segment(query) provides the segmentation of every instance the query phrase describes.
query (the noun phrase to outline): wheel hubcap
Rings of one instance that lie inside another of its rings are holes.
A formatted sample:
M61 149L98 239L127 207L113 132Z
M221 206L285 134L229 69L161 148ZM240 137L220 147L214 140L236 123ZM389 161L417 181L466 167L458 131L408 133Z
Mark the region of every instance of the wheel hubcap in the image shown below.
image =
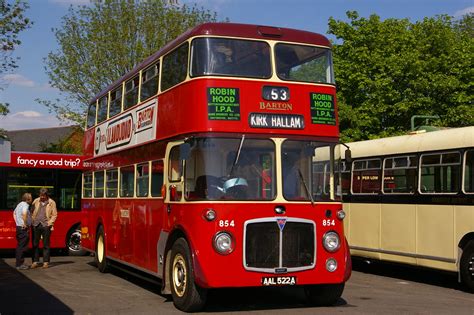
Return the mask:
M185 261L182 255L181 254L177 254L174 258L173 262L172 279L174 290L179 297L183 296L186 290L186 283L187 273Z
M97 257L99 262L101 263L103 261L104 253L104 248L103 237L101 236L99 236L97 247Z
M69 238L68 245L68 249L72 251L77 251L81 250L81 232L76 230L77 231L73 232Z

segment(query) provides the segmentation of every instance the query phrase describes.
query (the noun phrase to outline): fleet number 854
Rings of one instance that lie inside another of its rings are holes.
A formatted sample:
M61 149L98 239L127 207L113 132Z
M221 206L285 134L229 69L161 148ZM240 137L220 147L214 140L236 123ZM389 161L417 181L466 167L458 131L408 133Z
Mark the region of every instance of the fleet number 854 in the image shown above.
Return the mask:
M234 220L219 220L219 227L234 227L235 225Z

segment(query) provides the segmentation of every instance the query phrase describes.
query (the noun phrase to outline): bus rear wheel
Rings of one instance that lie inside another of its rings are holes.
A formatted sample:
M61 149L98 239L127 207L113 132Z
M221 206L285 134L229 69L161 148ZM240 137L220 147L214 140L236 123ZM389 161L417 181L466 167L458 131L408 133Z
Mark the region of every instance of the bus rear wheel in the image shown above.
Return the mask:
M171 286L171 290L174 306L182 311L189 312L198 311L202 309L206 302L207 294L207 290L199 287L195 282L190 251L187 241L183 238L179 238L172 246L169 273L169 278Z
M102 226L100 226L97 232L96 243L96 253L95 258L96 264L100 272L104 273L108 271L109 267L106 256L105 235L104 231Z
M334 305L338 301L342 294L344 289L344 283L340 284L331 284L311 285L305 286L304 290L308 301L311 305L320 306L330 306Z
M469 291L474 293L474 240L470 240L463 249L463 253L460 262L460 274L462 282L466 287Z

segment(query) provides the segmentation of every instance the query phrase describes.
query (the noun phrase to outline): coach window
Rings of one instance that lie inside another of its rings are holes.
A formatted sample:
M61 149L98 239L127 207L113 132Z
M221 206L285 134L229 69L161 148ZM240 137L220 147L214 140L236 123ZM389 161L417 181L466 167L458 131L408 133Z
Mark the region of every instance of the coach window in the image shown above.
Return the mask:
M106 197L112 198L117 197L118 187L118 170L116 169L112 169L110 170L106 170Z
M58 208L68 210L80 209L81 178L82 178L80 171L70 171L60 170L58 173L58 186L59 194L57 200L56 199Z
M161 83L161 90L163 91L168 89L178 84L186 79L188 64L188 43L185 43L167 55L163 59L163 67Z
M152 162L151 173L151 193L152 197L162 197L162 193L161 191L163 184L164 165L162 160L157 160L159 161L154 161Z
M103 198L104 196L104 172L102 171L96 171L98 172L94 172L94 197L99 198Z
M100 123L107 119L107 106L108 98L107 96L103 96L99 101L98 103L97 118L97 123Z
M120 84L120 87L112 91L110 95L110 104L109 117L112 117L120 113L122 108L121 101L122 103L122 87Z
M380 159L370 159L366 160L362 160L354 161L353 165L352 180L352 194L376 194L380 192L381 186L381 163Z
M83 197L88 198L92 197L92 190L93 184L92 177L92 173L86 173L84 174L83 187Z
M417 177L417 156L402 156L400 157L387 158L384 160L383 183L383 192L386 194L392 194L405 193L412 194L416 191Z
M43 187L47 188L51 195L55 193L54 171L47 169L11 169L6 171L6 180L7 186L6 205L8 209L14 209L15 207L21 199L23 194L27 192L32 194L33 198L39 197L39 190ZM50 196L55 200L56 200L56 197ZM0 199L2 199L2 195Z
M147 162L148 163L144 163L137 165L136 172L136 196L139 197L146 197L148 196L149 186L149 163Z
M464 175L464 192L467 193L474 193L474 150L468 150L465 154Z
M142 71L142 83L140 97L141 101L143 101L157 94L158 90L159 67L159 63L157 63Z
M428 194L433 193L457 193L459 189L460 178L461 172L460 168L461 164L461 158L460 153L456 152L449 152L449 153L421 155L420 186L420 193Z
M124 167L120 168L120 197L133 197L134 195L134 179L135 167L133 166L126 166L128 167Z
M96 102L94 102L89 105L89 106L87 114L87 128L90 128L94 126L96 121Z
M138 103L139 83L139 77L138 75L133 78L125 83L125 89L124 106L124 110L125 110L137 104Z

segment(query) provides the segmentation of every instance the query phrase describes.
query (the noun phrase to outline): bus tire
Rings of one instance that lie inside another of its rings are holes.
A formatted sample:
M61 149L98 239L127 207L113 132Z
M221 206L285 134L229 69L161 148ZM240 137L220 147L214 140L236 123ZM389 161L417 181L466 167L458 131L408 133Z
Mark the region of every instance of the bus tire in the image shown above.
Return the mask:
M81 233L80 226L77 226L72 228L68 234L66 242L66 246L67 252L69 256L84 256L87 252L82 248L81 243Z
M192 264L192 260L190 250L187 241L183 238L179 238L173 245L171 251L170 267L168 268L169 272L169 277L173 302L176 308L185 312L192 312L201 310L205 305L207 297L207 290L199 287L195 282Z
M305 294L309 304L316 306L331 306L337 303L343 292L345 283L339 284L329 284L313 285L309 285L304 287Z
M96 242L96 250L95 261L99 271L103 273L104 273L108 272L109 266L106 256L105 234L102 226L101 225L98 229L97 233Z
M461 280L464 285L467 289L469 291L474 293L474 240L470 240L464 247L462 256L460 262L460 272Z

